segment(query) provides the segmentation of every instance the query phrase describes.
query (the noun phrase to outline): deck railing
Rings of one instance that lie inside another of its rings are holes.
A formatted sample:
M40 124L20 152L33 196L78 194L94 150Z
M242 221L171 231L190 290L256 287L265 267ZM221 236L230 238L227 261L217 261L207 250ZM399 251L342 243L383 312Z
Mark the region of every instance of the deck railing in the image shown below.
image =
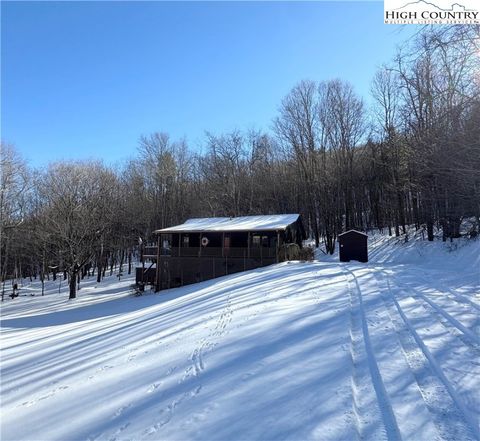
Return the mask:
M227 248L217 247L210 247L190 247L172 248L172 256L187 256L210 257L217 257L246 258L276 258L276 248L258 247L252 247L249 249L246 247L231 247Z
M146 258L150 258L157 257L157 249L159 249L155 246L145 246L143 252L143 256ZM163 256L167 256L171 254L171 252L170 248L166 248L162 247L160 250L160 255Z
M260 259L265 258L276 258L276 248L266 247L250 247L250 250L246 247L231 247L222 249L222 247L206 247L183 247L161 248L160 252L160 256L172 256L177 257L181 256L188 257L219 257L242 258L256 258ZM149 246L144 248L143 256L146 258L157 258L157 247Z

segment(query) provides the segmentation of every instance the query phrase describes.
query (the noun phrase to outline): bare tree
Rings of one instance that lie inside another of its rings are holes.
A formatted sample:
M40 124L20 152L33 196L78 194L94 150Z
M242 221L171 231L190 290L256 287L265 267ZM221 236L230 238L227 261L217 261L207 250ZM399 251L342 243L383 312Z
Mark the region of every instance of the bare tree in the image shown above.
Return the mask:
M317 100L317 87L314 81L302 81L296 85L282 101L279 111L280 115L274 120L274 128L280 140L290 148L294 156L298 171L302 177L303 187L301 191L305 196L305 203L307 210L308 225L313 234L317 247L319 243L319 213L316 195L317 191L316 184L320 170L317 161L318 121Z
M2 284L2 300L3 302L5 291L5 282L9 268L9 258L12 254L13 240L20 226L24 220L26 212L26 192L29 182L29 177L28 170L25 163L13 146L4 143L0 143L0 276ZM16 264L13 271L17 272Z
M102 236L110 227L111 220L114 216L112 202L114 203L112 191L115 185L115 175L99 163L83 162L75 163L59 163L50 166L37 183L42 200L43 210L41 217L41 227L45 235L45 239L51 246L58 260L63 266L69 277L70 299L76 298L77 279L83 267L94 257L96 246Z
M360 226L361 222L356 215L354 204L355 200L354 158L358 152L356 148L363 139L366 128L363 102L355 93L352 86L348 83L339 80L335 80L320 84L319 91L320 95L319 102L319 119L321 126L323 148L332 153L337 181L337 200L342 202L338 213L344 216L344 225L337 227L347 230L356 226Z

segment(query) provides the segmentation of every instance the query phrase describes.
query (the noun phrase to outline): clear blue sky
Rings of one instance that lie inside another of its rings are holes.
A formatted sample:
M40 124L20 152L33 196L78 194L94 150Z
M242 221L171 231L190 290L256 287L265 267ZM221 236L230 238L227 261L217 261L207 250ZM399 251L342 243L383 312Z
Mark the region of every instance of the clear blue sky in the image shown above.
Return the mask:
M359 94L367 98L370 82L377 66L390 60L396 47L412 33L414 26L400 27L383 24L383 2L309 2L305 3L265 2L2 2L1 33L2 40L1 79L2 140L13 144L32 165L42 165L54 160L73 158L101 158L110 163L134 155L139 135L165 130L174 138L186 137L191 147L198 148L206 130L214 132L253 128L269 130L282 98L300 79L324 80L339 77L352 82Z

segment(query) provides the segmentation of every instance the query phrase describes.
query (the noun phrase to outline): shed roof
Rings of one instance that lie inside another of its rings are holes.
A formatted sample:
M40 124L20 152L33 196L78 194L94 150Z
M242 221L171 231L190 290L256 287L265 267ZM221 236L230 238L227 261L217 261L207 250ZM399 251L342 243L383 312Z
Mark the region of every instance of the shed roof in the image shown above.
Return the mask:
M350 230L349 230L338 235L338 237L342 236L349 233L355 233L363 235L368 237L369 236L365 233L357 230L352 229Z
M291 224L298 220L300 214L284 214L280 215L270 215L248 216L230 218L228 217L204 218L194 218L188 220L183 224L154 231L157 233L194 232L212 232L243 231L268 231L285 230Z

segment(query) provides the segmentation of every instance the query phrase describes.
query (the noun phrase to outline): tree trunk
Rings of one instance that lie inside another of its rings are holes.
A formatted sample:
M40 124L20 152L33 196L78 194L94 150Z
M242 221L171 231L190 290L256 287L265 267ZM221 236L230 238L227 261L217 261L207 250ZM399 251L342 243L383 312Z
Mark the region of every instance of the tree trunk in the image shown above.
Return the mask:
M123 266L125 258L125 251L126 250L122 249L120 255L119 269L119 273L122 273L123 271Z
M97 279L96 279L98 284L99 283L101 282L102 272L102 261L100 256L97 260Z
M452 218L451 220L450 218L451 228L451 238L457 238L461 237L460 229L461 225L461 219L459 218Z
M76 297L76 282L77 274L75 269L73 269L70 275L69 284L69 299L75 299Z
M433 225L433 221L429 220L427 222L427 237L428 241L433 241L434 239Z
M449 223L447 220L443 220L442 225L442 241L445 242L446 242L447 238L452 236L451 235L449 229Z
M110 263L110 276L114 275L113 274L113 270L116 262L116 255L113 253L112 252Z

